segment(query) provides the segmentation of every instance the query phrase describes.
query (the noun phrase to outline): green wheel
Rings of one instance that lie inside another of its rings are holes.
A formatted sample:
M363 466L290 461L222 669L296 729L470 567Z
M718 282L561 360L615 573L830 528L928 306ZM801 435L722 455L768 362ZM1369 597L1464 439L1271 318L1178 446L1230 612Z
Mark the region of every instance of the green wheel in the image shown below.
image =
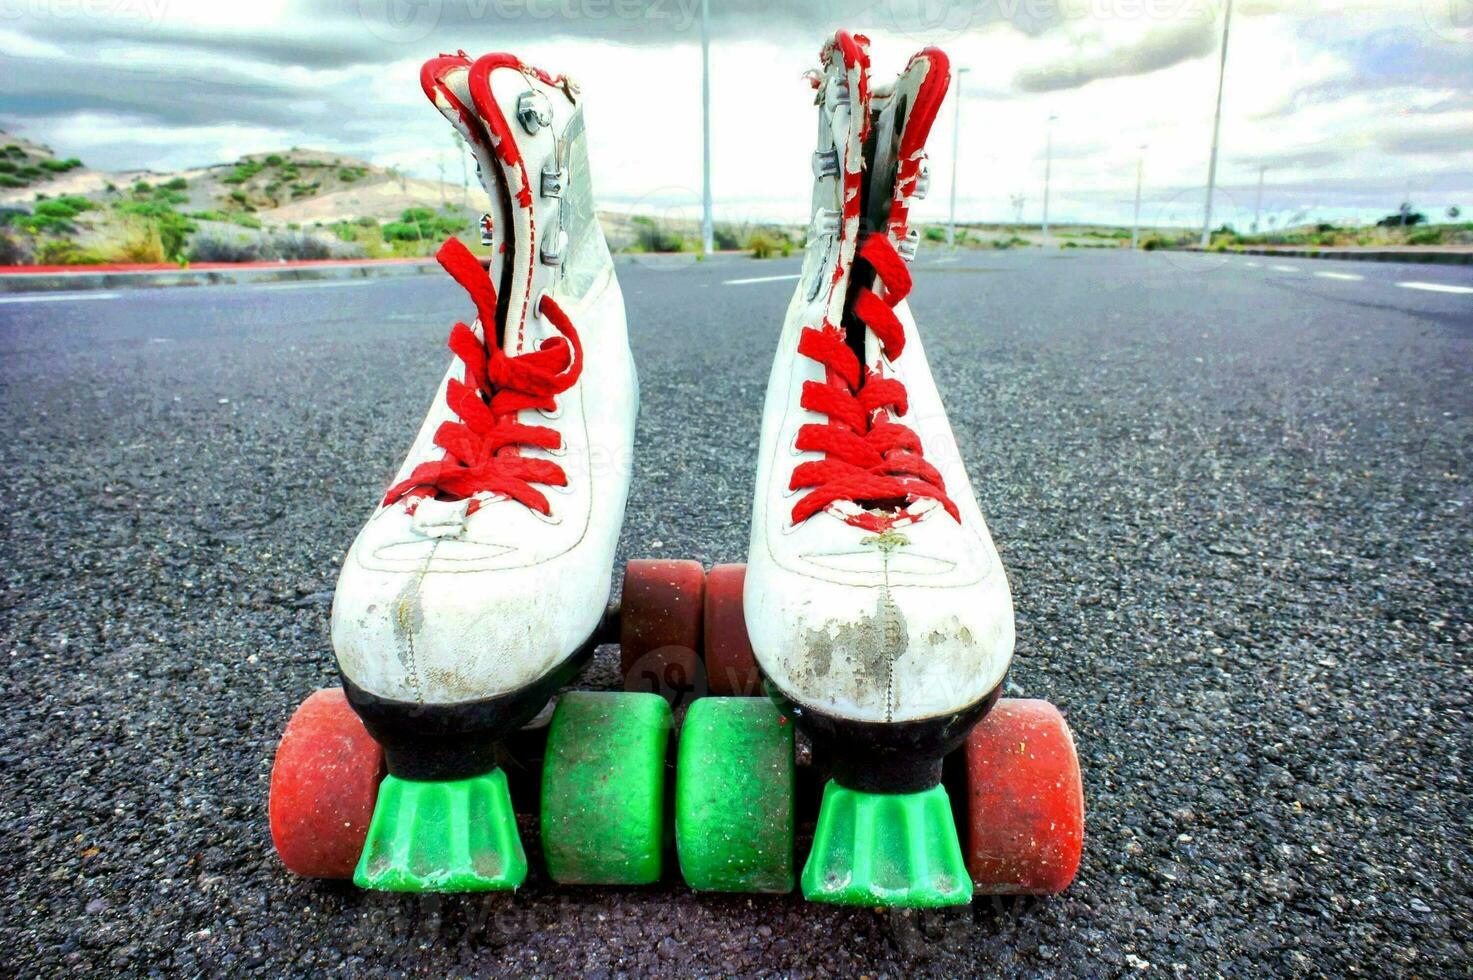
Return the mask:
M675 800L675 834L682 875L693 890L786 893L794 888L794 796L795 782L793 725L765 698L702 698L690 704L680 735Z
M672 714L668 703L656 693L572 692L562 696L549 726L542 784L541 837L549 877L560 883L631 885L658 881L663 868L665 769Z

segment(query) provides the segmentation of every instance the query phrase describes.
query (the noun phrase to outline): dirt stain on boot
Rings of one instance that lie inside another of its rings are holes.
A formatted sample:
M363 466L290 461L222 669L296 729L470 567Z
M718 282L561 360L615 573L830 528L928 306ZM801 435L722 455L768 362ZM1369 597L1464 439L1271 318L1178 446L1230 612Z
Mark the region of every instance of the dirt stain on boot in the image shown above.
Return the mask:
M904 615L887 587L881 590L873 612L848 622L832 623L804 630L802 641L809 677L815 682L824 679L829 683L820 687L838 684L847 698L861 704L883 700L888 718L893 707L893 664L907 651L908 631ZM848 676L832 677L836 669Z

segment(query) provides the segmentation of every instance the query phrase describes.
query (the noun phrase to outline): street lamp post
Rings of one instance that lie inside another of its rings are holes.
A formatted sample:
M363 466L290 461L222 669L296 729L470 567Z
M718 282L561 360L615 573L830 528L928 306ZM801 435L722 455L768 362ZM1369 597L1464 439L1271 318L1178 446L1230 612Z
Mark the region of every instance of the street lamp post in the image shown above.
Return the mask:
M1135 194L1131 244L1133 250L1139 247L1139 226L1143 171L1144 153L1147 145L1143 144L1139 148L1136 188Z
M710 78L709 57L708 0L702 0L701 7L702 102L703 106L703 193L702 232L703 254L709 256L714 251L714 229L712 213L710 117Z
M1214 189L1216 174L1226 61L1228 52L1229 32L1232 9L1232 0L1226 0L1220 55L1219 77L1210 156L1203 229L1200 244L1202 249L1207 249L1210 244Z
M949 248L955 248L956 199L959 162L960 111L962 98L962 76L971 69L965 68L958 68L956 77L954 115L952 167L950 190L950 214L947 233L947 243Z
M1259 178L1255 200L1255 208L1252 229L1253 233L1257 234L1259 229L1260 217L1264 185L1264 179L1267 167L1261 164Z
M1046 143L1046 156L1045 179L1042 220L1042 231L1043 243L1047 245L1049 238L1049 215L1053 124L1058 119L1057 115L1049 115L1048 120Z

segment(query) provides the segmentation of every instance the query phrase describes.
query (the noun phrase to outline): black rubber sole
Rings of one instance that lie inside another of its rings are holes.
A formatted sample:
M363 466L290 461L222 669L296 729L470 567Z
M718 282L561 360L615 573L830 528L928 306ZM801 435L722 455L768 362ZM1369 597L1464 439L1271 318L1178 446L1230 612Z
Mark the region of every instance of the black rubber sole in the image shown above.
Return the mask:
M943 760L961 746L974 726L991 710L1001 694L1005 678L983 698L953 712L920 720L890 723L857 721L837 717L787 697L769 680L763 679L767 692L780 709L794 721L813 743L815 755L824 759L839 785L859 791L877 793L915 793L941 783Z
M607 640L609 616L599 628L570 655L539 679L513 691L479 700L446 704L427 704L387 699L363 690L339 672L347 700L375 739L383 746L388 771L399 778L417 780L456 780L487 773L499 765L499 742L531 721L560 689L572 681L588 663L596 647Z

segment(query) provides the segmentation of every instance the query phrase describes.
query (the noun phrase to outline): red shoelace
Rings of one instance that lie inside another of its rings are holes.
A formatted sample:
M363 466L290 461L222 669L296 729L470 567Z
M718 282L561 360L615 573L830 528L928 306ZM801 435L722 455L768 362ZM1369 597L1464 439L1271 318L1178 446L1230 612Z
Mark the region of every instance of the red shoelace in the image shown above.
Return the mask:
M826 322L822 329L806 327L799 336L798 353L825 365L826 381L805 381L800 402L802 408L828 416L828 422L804 424L797 435L796 449L825 454L823 459L804 462L793 470L789 490L811 488L792 509L793 523L800 523L835 502L934 499L959 522L958 507L947 497L940 472L924 459L919 437L909 428L890 419L908 413L908 396L902 381L882 376L860 362L841 328ZM853 305L853 314L880 340L886 359L894 362L904 349L904 330L893 309L912 290L912 280L908 268L887 234L869 234L862 239L856 258L869 262L884 293L863 289Z
M484 492L501 494L545 515L551 512L546 496L531 485L567 486L566 472L553 461L520 455L520 445L552 450L561 447L561 435L552 428L519 423L517 413L526 409L556 410L554 397L576 383L582 371L582 345L568 317L550 297L543 294L537 310L562 336L545 339L538 350L515 356L507 355L495 342L496 293L488 272L461 242L451 237L438 249L437 260L471 296L487 340L483 342L465 322L455 323L448 346L465 366L465 380L450 379L445 399L459 421L446 420L437 431L433 442L445 451L443 458L419 464L408 478L389 489L384 500L385 507L403 498L430 497L459 500Z

